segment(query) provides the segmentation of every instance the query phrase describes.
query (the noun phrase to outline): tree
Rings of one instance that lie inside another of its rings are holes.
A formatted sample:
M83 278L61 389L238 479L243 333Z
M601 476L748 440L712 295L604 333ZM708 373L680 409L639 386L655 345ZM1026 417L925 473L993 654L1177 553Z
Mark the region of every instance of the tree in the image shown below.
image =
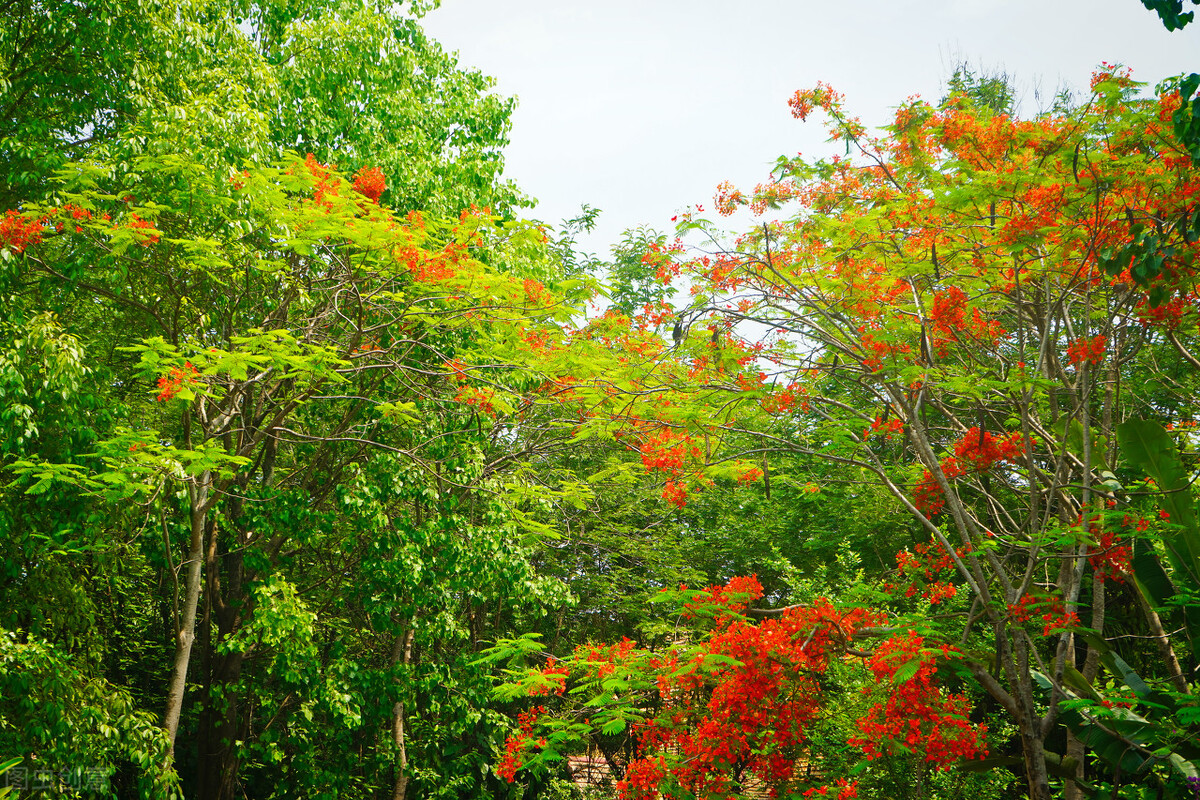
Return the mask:
M133 709L163 714L166 736L141 748L114 744L106 705L85 708L102 723L98 733L61 714L33 727L26 704L5 708L7 749L108 772L120 787L142 772L160 796L174 767L202 797L228 796L247 783L300 795L349 784L472 794L502 721L487 711L482 669L469 663L483 631L539 610L556 592L530 574L521 526L501 513L515 412L498 393L536 383L524 336L550 338L585 283L558 291L482 264L538 268L552 281L539 232L479 209L445 224L437 216L493 203L501 214L521 200L498 179L511 102L488 94L489 80L459 68L408 19L378 4L180 2L132 7L50 2L4 19L0 38L15 69L6 87L4 146L14 148L5 176L0 289L8 313L2 329L4 467L12 477L4 502L5 626L21 645L6 652L5 681L49 674L32 666L40 653L102 687L128 687ZM355 583L378 586L383 616L366 601L338 615L327 610ZM89 745L44 753L32 737L69 727ZM339 161L348 173L287 154L297 144ZM390 696L383 720L362 702ZM529 453L562 438L521 438ZM378 498L362 474L394 487ZM464 749L455 760L439 751L449 739ZM326 761L334 750L354 755L334 769ZM282 727L307 733L281 740ZM366 66L362 52L383 54Z
M1200 74L1192 73L1165 81L1162 88L1168 91L1178 91L1181 101L1171 114L1174 134L1182 148L1191 155L1195 164L1200 164L1200 96L1195 95L1200 86ZM1166 29L1172 31L1183 29L1194 20L1194 11L1183 12L1184 0L1142 0L1142 4L1149 10L1155 11ZM1192 5L1200 5L1193 0Z
M0 182L0 208L15 208L23 199L38 200L53 188L53 176L64 164L93 154L126 162L163 143L204 157L214 167L275 163L289 151L310 152L350 174L367 165L383 170L390 180L384 200L395 208L451 216L474 203L504 212L524 202L513 184L500 181L513 101L491 94L493 80L460 66L421 30L416 18L398 13L393 4L368 1L346 3L221 0L173 0L167 3L41 0L8 5L0 31L0 51L8 65L0 107L0 150L5 156Z
M364 609L347 621L386 631L400 643L400 666L410 665L412 644L432 646L421 608L455 606L447 593L468 592L490 606L533 578L481 497L510 458L488 454L483 424L508 406L500 391L531 382L521 343L548 337L571 308L538 282L489 270L471 253L541 245L540 232L469 214L445 228L414 213L403 222L376 202L383 189L377 171L360 171L353 184L310 157L280 166L212 174L203 163L174 155L135 161L142 183L134 187L99 165L81 165L55 204L9 216L33 232L23 242L6 241L18 286L58 286L70 293L60 324L78 333L84 350L111 352L104 366L136 418L155 420L154 427L119 425L90 442L91 452L66 451L63 460L24 456L8 464L27 496L68 492L141 507L141 547L177 587L165 597L175 649L163 716L169 745L174 745L185 709L189 671L194 677L193 641L200 644L203 694L199 723L201 794L226 797L237 785L245 664L256 649L276 650L277 682L329 704L330 677L309 643L315 624L299 582L347 590L347 569L370 581L393 557L365 562L362 547L319 532L327 525L390 539L401 508L411 503L413 536L450 538L432 552L421 546L430 576L409 586L395 575L384 582L390 615ZM422 487L371 500L374 515L361 515L367 486L354 487L359 471L385 454L395 457L377 477ZM345 724L357 725L356 713L337 707ZM127 191L158 200L136 206ZM295 518L318 527L307 533L295 530ZM327 562L340 549L348 561Z
M1168 129L1178 94L1142 101L1126 70L1108 66L1096 74L1086 103L1024 122L993 111L956 92L937 108L916 100L901 107L884 137L872 137L828 86L797 93L790 102L797 118L821 108L854 156L815 162L781 158L773 180L746 194L724 185L716 201L723 212L745 203L759 212L795 201L797 216L763 224L726 247L713 235L707 252L658 251L659 277L691 283L691 316L703 319L668 356L664 346L629 385L606 384L612 400L597 407L597 421L623 424L652 469L671 475L663 496L679 505L720 477L749 476L758 452L792 453L824 459L871 477L931 540L925 556L899 555L899 572L913 592L935 602L956 596L949 618L917 616L899 600L886 627L963 651L959 664L1013 722L1030 797L1049 798L1051 771L1091 794L1129 777L1179 787L1199 755L1188 741L1197 618L1194 600L1167 605L1171 595L1186 597L1200 576L1194 508L1176 451L1191 434L1168 434L1147 419L1185 426L1193 418L1197 304L1195 277L1200 224L1194 166ZM1153 649L1146 651L1105 635L1115 627L1137 629ZM1099 680L1101 667L1133 696L1113 696ZM689 217L680 229L709 234L709 223ZM733 747L728 734L712 734L709 747ZM1098 771L1091 781L1081 771L1086 755ZM635 321L635 332L658 322L647 315ZM875 656L902 648L893 637ZM659 671L642 664L643 686ZM1187 632L1173 637L1164 615ZM1133 711L1108 708L1112 702L1133 702ZM641 702L621 690L625 709ZM910 654L908 672L924 662ZM1155 689L1137 673L1153 673Z

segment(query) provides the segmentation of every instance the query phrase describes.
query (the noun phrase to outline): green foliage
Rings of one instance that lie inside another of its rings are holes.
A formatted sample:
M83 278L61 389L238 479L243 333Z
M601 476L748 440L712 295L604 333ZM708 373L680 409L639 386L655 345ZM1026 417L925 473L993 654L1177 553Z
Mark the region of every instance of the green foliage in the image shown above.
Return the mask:
M90 675L75 664L73 659L48 643L16 634L9 630L0 630L0 749L7 753L20 753L28 768L72 772L98 769L108 782L116 782L115 773L131 769L134 779L127 788L133 797L160 798L178 797L177 779L166 757L167 741L154 716L138 710L127 690Z
M1154 11L1158 15L1164 26L1169 31L1182 29L1193 20L1194 12L1190 11L1184 12L1184 0L1141 0L1143 6L1148 10ZM1196 0L1191 0L1193 5L1200 5Z
M1192 742L1200 715L1189 695L1159 684L1140 618L1121 606L1137 589L1110 585L1107 639L1080 626L1043 634L1010 619L1020 591L1055 581L1047 552L1078 573L1071 604L1094 603L1102 581L1087 565L1099 533L1084 529L1083 514L1107 498L1105 521L1159 506L1171 516L1132 537L1132 565L1140 588L1169 623L1181 616L1200 643L1193 589L1200 568L1194 496L1174 436L1137 415L1184 419L1195 405L1190 333L1147 325L1136 338L1128 293L1055 289L1066 302L1027 303L1013 287L994 287L958 268L979 252L1003 257L1006 270L1057 226L1023 227L991 250L987 242L926 248L928 208L898 221L892 214L919 195L959 222L960 244L1046 199L1040 169L1074 163L1074 186L1086 181L1094 160L1136 176L1161 167L1138 138L1157 122L1117 71L1098 78L1092 105L1040 147L1060 149L999 176L971 152L918 152L918 138L977 123L975 147L1014 122L1007 78L958 69L938 108L911 102L893 128L895 151L868 155L860 128L826 86L808 100L825 106L834 136L875 161L863 174L879 193L831 192L794 235L825 252L871 257L877 242L905 231L886 249L886 267L908 282L916 303L889 329L873 328L880 364L869 361L852 304L805 319L798 295L757 303L730 292L730 264L705 258L687 308L674 310L666 238L648 227L627 231L607 262L575 251L579 235L592 230L596 209L586 206L554 236L510 216L526 199L500 177L513 104L421 32L417 16L436 2L411 3L407 10L379 0L36 0L11 6L0 24L0 210L30 238L0 242L0 752L68 772L99 767L118 797L572 797L562 756L592 741L608 755L632 755L632 736L658 710L653 672L661 651L687 655L665 675L705 688L746 666L700 645L722 624L720 611L661 614L662 602L699 602L698 588L755 572L766 589L761 617L826 596L855 606L889 603L889 623L964 648L943 666L955 687L1007 667L1015 694L1037 659L1043 688L1020 695L1080 737L1098 762L1176 791L1198 755ZM1181 286L1165 286L1200 237L1200 217L1154 209L1106 220L1118 234L1083 250L1098 253L1110 277L1129 269L1151 306L1173 299ZM596 673L560 701L578 702L584 717L545 721L546 747L530 749L525 784L497 778L514 712L560 688L550 657L639 635L656 651L628 644L629 659ZM970 428L1028 426L1045 442L1035 457L955 478L955 524L913 514L910 492ZM996 350L933 353L920 294L955 278L980 310L1014 331L1034 307L1049 315L1039 335ZM1003 795L1011 779L997 771L936 773L899 748L861 778L863 797ZM808 744L827 770L853 772L858 756L844 742L869 708L864 669L836 661L817 687L830 699ZM939 582L893 567L896 552L960 528L962 564L952 597L922 595ZM1122 356L1118 410L1097 396L1064 331L1104 331ZM1198 76L1181 78L1171 121L1185 152L1200 164ZM802 242L768 224L743 241L759 279ZM831 187L858 169L854 162L779 161L780 178ZM746 318L793 331L827 320L812 341L741 342ZM848 301L860 290L849 270L820 284L820 296ZM1068 635L1086 641L1106 673L1067 662ZM581 310L606 272L611 308L586 320ZM1030 129L1013 129L996 164L1026 152ZM1187 24L1180 2L1150 3L1170 28ZM1082 193L1089 221L1111 190L1104 180ZM897 667L884 690L911 686L920 660ZM890 169L923 188L888 195ZM890 412L926 439L891 437ZM1159 173L1144 196L1167 192L1178 175ZM1086 792L1116 791L1118 781L1079 782ZM755 199L763 208L782 209L787 192ZM874 587L914 579L908 596ZM1013 733L994 705L989 722Z
M633 315L647 305L657 305L664 301L668 292L667 287L657 278L652 261L645 258L653 247L665 245L666 236L647 227L625 230L622 240L612 246L612 261L608 268L612 306L623 313Z

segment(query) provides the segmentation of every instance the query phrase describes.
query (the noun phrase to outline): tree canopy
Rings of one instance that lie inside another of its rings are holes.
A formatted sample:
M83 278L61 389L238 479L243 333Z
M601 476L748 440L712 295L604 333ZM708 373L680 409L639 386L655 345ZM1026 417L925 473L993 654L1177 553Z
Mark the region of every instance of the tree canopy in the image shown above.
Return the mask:
M1198 788L1200 543L1195 484L1200 356L1200 194L1192 75L1147 92L1122 66L1099 67L1086 95L1022 119L1004 79L958 71L938 104L910 98L879 131L858 120L836 89L821 83L789 99L797 120L821 116L843 156L779 158L769 180L750 190L721 184L714 205L721 217L755 219L734 235L698 210L681 216L673 238L646 227L628 232L606 260L575 251L596 210L554 229L518 216L526 198L500 174L513 103L422 33L417 9L372 2L38 2L12 5L0 25L6 67L0 109L0 471L0 749L9 785L63 796L170 797L915 798L1192 797ZM1190 21L1180 4L1149 4L1171 28Z

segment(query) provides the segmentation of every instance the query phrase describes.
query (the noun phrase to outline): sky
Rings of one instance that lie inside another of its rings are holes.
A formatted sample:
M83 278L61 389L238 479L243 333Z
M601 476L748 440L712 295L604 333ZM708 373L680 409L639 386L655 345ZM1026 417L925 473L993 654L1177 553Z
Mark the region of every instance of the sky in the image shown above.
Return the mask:
M1135 79L1153 85L1166 76L1200 70L1200 21L1172 34L1136 0L909 0L851 4L809 0L605 0L445 0L422 21L426 30L465 65L497 78L497 92L518 98L504 174L540 203L526 215L554 224L577 214L584 203L602 210L595 233L581 241L584 250L604 256L625 229L642 225L669 232L676 212L697 203L710 210L716 186L725 179L746 190L765 180L779 155L823 156L838 153L815 114L806 124L792 118L786 102L795 91L824 81L846 96L847 109L870 126L888 124L895 107L914 94L936 103L954 66L966 61L977 70L1002 70L1014 79L1026 112L1048 104L1059 87L1083 89L1100 61L1129 66Z

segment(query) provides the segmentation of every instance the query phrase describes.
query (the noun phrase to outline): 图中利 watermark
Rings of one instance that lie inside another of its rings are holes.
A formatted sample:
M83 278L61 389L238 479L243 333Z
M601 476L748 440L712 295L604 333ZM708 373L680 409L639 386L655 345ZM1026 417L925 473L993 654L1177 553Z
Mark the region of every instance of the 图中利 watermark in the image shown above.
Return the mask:
M30 765L28 760L8 768L3 774L0 786L10 788L14 798L22 796L22 792L31 793L59 791L68 789L83 793L107 791L109 787L108 770L100 767L78 767L67 769L50 769L36 764Z

